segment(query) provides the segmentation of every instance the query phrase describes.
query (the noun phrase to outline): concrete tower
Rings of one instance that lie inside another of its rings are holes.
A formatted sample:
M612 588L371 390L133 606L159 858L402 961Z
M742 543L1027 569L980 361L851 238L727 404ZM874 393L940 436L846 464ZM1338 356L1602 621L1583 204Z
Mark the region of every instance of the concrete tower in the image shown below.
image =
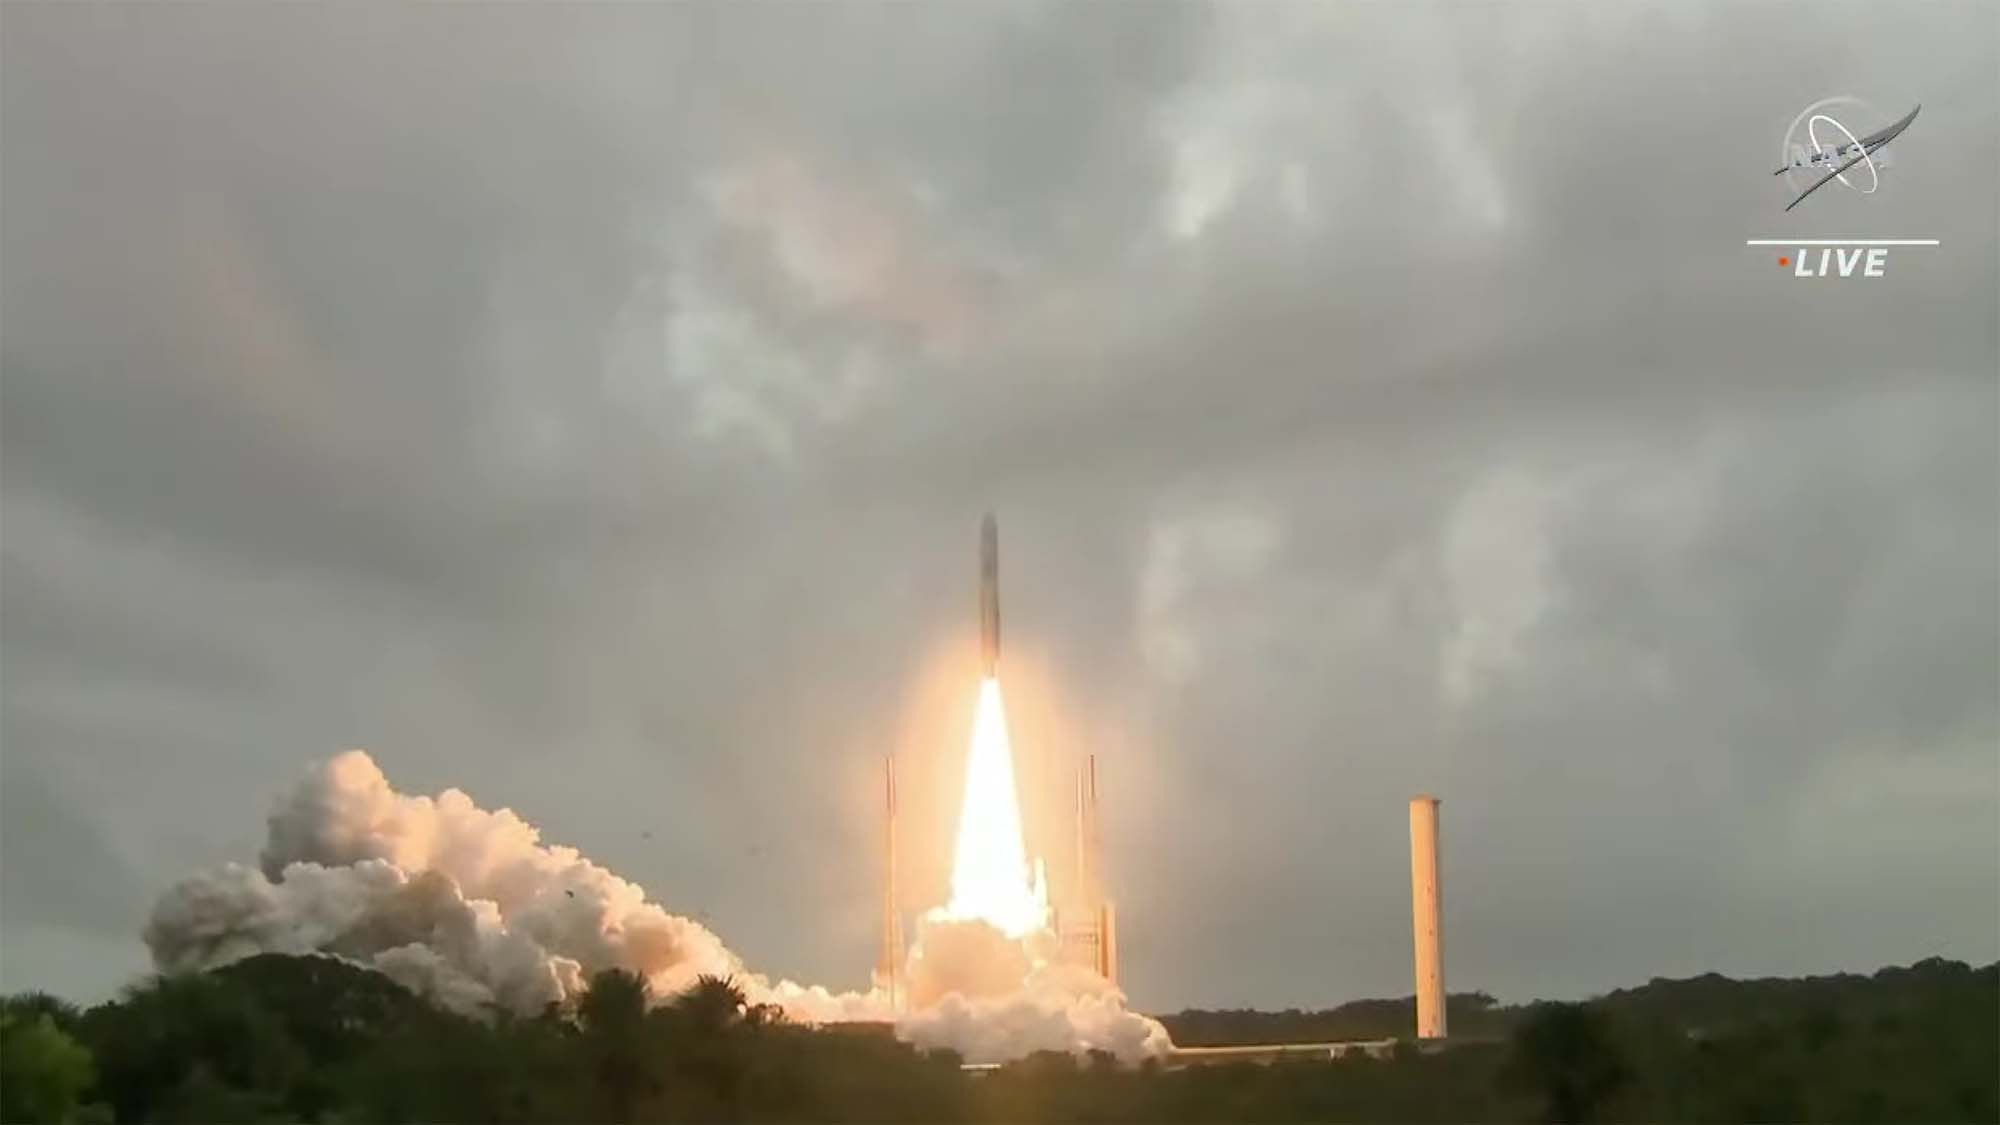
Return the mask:
M1416 1032L1418 1039L1443 1039L1447 1034L1444 977L1442 959L1441 897L1438 824L1440 800L1432 796L1422 795L1410 799L1409 810L1411 843L1414 955L1416 999Z

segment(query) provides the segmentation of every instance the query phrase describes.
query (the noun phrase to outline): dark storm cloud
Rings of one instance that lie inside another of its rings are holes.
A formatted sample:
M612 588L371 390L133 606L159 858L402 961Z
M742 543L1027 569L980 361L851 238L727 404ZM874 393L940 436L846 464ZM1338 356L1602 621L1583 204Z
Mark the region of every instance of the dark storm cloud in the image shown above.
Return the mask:
M834 984L858 982L874 936L869 778L937 644L970 624L972 532L984 507L1001 511L1010 636L1045 651L1103 757L1130 985L1140 1005L1318 1003L1408 987L1403 799L1444 795L1450 980L1511 995L1580 993L1667 972L1854 969L1931 954L1999 956L2000 644L1993 21L1983 7L1851 8L1229 6L687 6L533 9L7 8L0 88L4 535L5 984L110 988L131 961L82 974L44 934L69 927L137 946L127 915L186 868L251 850L267 804L306 759L365 744L405 791L462 785L706 919L757 967ZM1831 88L1925 105L1880 196L1823 193L1787 217L1764 169L1790 114ZM1943 240L1867 285L1787 279L1743 237L1887 228Z

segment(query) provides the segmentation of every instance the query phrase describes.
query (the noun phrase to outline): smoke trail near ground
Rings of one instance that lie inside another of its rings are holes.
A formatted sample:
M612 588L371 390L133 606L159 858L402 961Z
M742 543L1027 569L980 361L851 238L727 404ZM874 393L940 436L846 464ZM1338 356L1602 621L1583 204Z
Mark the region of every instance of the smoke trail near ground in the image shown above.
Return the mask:
M1001 1063L1038 1051L1079 1053L1102 1050L1128 1062L1164 1055L1173 1044L1161 1023L1125 1009L1123 995L1100 976L1079 967L1051 964L1034 969L1018 989L995 996L969 996L955 990L905 1016L898 1024L898 1036L922 1048L949 1047L973 1063Z
M616 967L642 974L656 997L673 996L706 975L734 977L752 1003L773 1003L804 1023L896 1019L881 991L837 993L753 973L710 929L647 900L644 890L566 847L541 843L539 831L509 810L487 811L457 788L429 798L396 793L370 756L356 749L317 765L272 814L258 868L234 863L181 880L159 899L143 932L156 964L164 972L203 971L261 952L331 954L373 967L414 990L464 1012L497 1007L527 1015L572 999L598 970ZM922 937L911 970L927 973L936 1002L900 1017L897 1033L922 1047L955 1047L974 1061L998 1061L1042 1049L1106 1049L1132 1060L1165 1049L1166 1035L1156 1022L1123 1010L1123 996L1095 976L1029 972L1011 991L970 957L949 955L950 942L933 941L929 965L920 965Z
M950 1047L974 1063L998 1063L1043 1050L1079 1053L1101 1049L1129 1062L1162 1055L1172 1047L1167 1031L1159 1022L1126 1009L1123 993L1095 972L1055 960L1057 937L1047 929L1016 940L985 920L954 921L934 913L923 921L906 970L915 1007L898 1022L899 1036L923 1048Z
M835 994L753 975L711 930L648 901L642 888L585 859L575 849L541 844L538 830L508 810L486 811L456 788L434 798L397 794L366 752L348 751L315 768L270 817L259 869L233 864L182 881L159 900L143 935L162 971L206 969L258 952L329 952L372 966L414 989L466 1011L492 1005L527 1014L570 998L600 969L615 967L638 972L661 997L683 991L703 974L736 977L755 1002L778 1002L798 1019L883 1018L887 1011L874 994Z

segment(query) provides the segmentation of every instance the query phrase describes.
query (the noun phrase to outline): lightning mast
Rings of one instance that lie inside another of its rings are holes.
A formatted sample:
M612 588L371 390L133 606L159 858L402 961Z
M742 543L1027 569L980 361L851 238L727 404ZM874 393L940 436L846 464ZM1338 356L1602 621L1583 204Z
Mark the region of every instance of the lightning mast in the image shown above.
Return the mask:
M904 1004L901 976L904 959L904 942L897 890L897 794L894 757L884 756L884 878L882 908L881 958L878 973L878 983L886 991L892 1011L901 1011Z

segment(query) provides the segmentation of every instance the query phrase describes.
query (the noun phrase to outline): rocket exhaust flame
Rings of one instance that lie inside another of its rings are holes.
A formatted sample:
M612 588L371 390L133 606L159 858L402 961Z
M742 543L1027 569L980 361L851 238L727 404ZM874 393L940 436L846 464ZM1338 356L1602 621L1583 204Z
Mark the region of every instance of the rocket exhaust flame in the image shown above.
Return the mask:
M1048 928L1049 912L1044 875L1038 863L1031 879L1025 851L1012 754L1001 692L996 678L982 680L970 747L951 884L951 899L941 914L952 921L985 920L1011 938L1021 938Z

